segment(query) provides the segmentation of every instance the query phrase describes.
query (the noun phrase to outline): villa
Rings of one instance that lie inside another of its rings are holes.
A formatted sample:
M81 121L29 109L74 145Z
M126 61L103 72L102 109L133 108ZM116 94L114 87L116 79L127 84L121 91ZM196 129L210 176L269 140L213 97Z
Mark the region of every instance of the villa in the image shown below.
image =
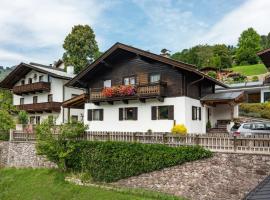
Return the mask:
M68 109L62 108L62 102L66 100L84 93L84 89L70 88L64 85L75 76L73 72L73 67L68 66L65 72L65 67L62 61L58 61L53 65L49 66L33 63L28 64L24 63L19 64L0 84L1 88L12 90L13 94L13 103L19 110L23 110L29 113L29 124L38 124L42 121L50 116L54 117L56 124L59 124L67 122L72 119L82 121L83 119L83 109Z
M169 132L174 124L185 124L189 133L205 133L207 121L211 123L212 127L216 127L225 129L230 127L233 119L238 117L238 104L244 100L243 92L239 91L233 91L218 93L215 90L216 86L227 88L228 86L197 70L195 66L181 62L120 43L116 43L94 62L88 66L66 84L67 87L81 88L87 92L63 102L63 108L74 109L84 109L84 123L89 126L89 130L94 131L144 132L149 130L157 132Z

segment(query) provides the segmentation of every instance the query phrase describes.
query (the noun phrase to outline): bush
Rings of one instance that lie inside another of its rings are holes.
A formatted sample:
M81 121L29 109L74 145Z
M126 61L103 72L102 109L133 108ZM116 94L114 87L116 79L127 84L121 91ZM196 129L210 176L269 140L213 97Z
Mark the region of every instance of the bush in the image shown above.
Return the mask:
M19 125L20 124L24 124L24 125L28 123L28 116L27 112L23 111L19 111L18 118Z
M268 103L242 103L239 108L240 108L240 113L243 115L253 117L260 117L270 119L270 102L266 102Z
M121 142L101 142L81 141L76 139L82 136L86 128L83 124L79 123L64 124L59 128L60 135L55 138L55 127L45 120L37 128L37 144L36 146L38 154L47 156L46 157L51 161L55 162L61 170L68 171L82 172L91 177L93 181L106 182L116 181L120 179L149 172L195 160L210 157L213 153L198 146L193 146L171 147L159 144L148 144Z
M216 79L217 77L217 73L214 71L210 71L206 74L209 76Z
M171 130L172 133L175 134L186 135L187 133L187 129L184 124L177 124L179 125L174 125L174 126Z
M260 81L259 80L258 76L253 76L252 79L253 83L254 82Z
M68 169L78 169L77 164L80 163L78 156L80 156L77 151L79 151L78 147L78 143L76 142L76 138L81 137L84 133L87 127L84 126L83 123L77 122L73 122L64 124L59 127L54 126L51 120L48 119L43 121L40 125L38 125L36 129L37 139L37 144L36 146L38 155L46 155L49 160L56 163L60 169L65 171Z
M83 155L81 156L82 162L82 169L91 176L92 180L102 182L113 182L124 178L141 174L181 164L185 162L192 161L199 159L211 157L212 153L211 152L202 148L203 147L195 146L169 147L164 145L156 144L143 144L137 143L115 142L92 142L86 141L80 143L83 147Z
M0 140L9 140L9 130L14 128L15 126L15 124L13 118L8 112L4 110L0 110Z
M211 122L209 121L207 121L206 126L207 131L208 130L212 128Z

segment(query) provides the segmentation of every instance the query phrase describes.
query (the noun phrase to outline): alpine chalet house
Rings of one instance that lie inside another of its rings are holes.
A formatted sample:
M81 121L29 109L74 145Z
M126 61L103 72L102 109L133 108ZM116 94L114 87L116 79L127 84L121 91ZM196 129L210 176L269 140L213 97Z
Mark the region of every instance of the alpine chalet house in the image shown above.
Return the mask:
M229 124L233 118L238 117L238 103L242 100L243 96L242 92L232 92L215 94L215 85L226 87L226 85L204 74L196 69L195 66L177 61L120 43L116 43L94 62L87 67L71 80L67 84L67 86L86 89L87 93L79 98L70 100L63 106L70 107L75 106L83 108L84 104L84 123L88 126L90 131L147 132L145 131L151 130L155 132L170 132L174 124L185 124L189 133L206 133L206 122L210 121L213 127L221 125L223 126Z
M58 61L53 65L47 66L35 63L28 64L24 63L19 64L0 84L1 88L12 90L13 94L13 104L20 110L25 110L29 115L29 124L39 124L43 120L51 116L56 120L56 124L60 124L71 120L70 117L74 120L83 120L83 109L65 109L61 108L62 102L66 100L84 93L84 90L80 89L66 87L65 84L75 76L73 72L73 67L69 66L67 67L67 71L65 71L65 67L63 61Z

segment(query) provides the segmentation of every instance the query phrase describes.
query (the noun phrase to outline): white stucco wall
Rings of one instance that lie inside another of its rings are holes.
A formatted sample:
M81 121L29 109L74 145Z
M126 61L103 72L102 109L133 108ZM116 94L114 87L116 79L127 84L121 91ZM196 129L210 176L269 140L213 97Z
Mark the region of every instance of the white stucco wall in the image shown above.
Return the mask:
M192 99L187 97L172 97L170 98L165 98L163 103L156 100L147 100L146 103L142 103L136 100L132 101L129 101L129 104L125 104L121 102L114 102L114 105L103 103L98 106L88 102L85 106L84 115L84 123L89 126L89 130L94 131L117 131L144 132L150 129L155 132L170 132L174 124L174 120L151 120L151 106L157 106L174 105L174 118L177 124L184 124L187 128L189 133L193 132L196 133L205 133L205 113L204 109L201 105L199 100ZM123 108L126 107L138 107L138 119L136 120L119 121L119 108ZM87 109L103 109L104 114L103 121L87 121ZM192 106L202 107L202 121L192 121Z

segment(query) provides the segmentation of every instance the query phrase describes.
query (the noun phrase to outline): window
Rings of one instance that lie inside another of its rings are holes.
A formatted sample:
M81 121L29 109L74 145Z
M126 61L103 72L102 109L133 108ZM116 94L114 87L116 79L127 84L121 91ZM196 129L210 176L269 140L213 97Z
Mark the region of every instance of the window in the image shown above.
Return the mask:
M135 76L130 76L132 77L125 77L123 80L123 84L126 85L135 85L136 81L135 80Z
M35 116L31 116L30 119L30 124L35 124Z
M264 102L270 101L270 92L264 92Z
M20 98L20 105L23 105L24 103L24 98Z
M152 109L152 120L162 120L166 119L170 120L174 120L174 106L153 106Z
M40 116L36 116L36 124L40 124Z
M28 84L32 84L32 78L29 78L28 80Z
M50 94L48 96L48 102L53 102L53 96L54 95Z
M43 82L44 80L43 81L44 77L45 76L41 75L39 77L39 82Z
M111 80L105 80L104 83L104 87L111 87Z
M34 105L36 103L38 103L38 96L33 96L33 101Z
M37 74L34 74L34 78L33 76L34 80L37 80Z
M201 107L192 106L192 120L201 120Z
M160 81L160 74L151 74L150 77L150 83L155 83Z
M21 80L21 85L24 85L25 84L25 80Z
M130 107L128 108L119 108L119 119L120 121L125 120L137 120L137 107Z
M103 109L88 109L88 121L103 121Z
M72 122L78 122L78 116L76 115L72 115L71 118Z
M252 130L265 130L265 127L263 123L255 123L257 124L253 124L253 126Z
M243 127L243 129L251 129L251 124L244 124Z
M265 130L270 130L270 123L266 123L265 126Z

